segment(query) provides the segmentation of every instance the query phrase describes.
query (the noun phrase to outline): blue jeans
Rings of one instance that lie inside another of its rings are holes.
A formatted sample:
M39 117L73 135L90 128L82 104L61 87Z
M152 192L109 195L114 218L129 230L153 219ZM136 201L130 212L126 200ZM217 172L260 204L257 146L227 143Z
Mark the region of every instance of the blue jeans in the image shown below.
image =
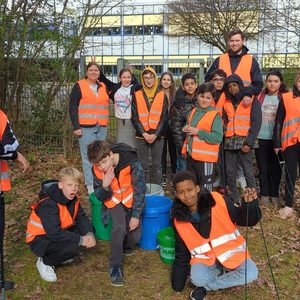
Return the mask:
M186 159L182 157L181 150L177 150L177 154L176 167L176 172L180 171L185 170L187 166Z
M258 275L258 270L255 264L251 259L247 259L239 266L235 269L231 270L226 269L225 273L223 266L218 262L211 266L206 265L201 263L193 264L191 267L191 277L192 283L196 286L203 287L209 291L228 288L231 287L243 285L245 284L245 270L247 270L247 275L246 282L247 284L257 279Z
M81 154L83 171L85 179L85 184L88 186L92 186L93 184L92 165L89 161L87 155L87 146L93 142L97 140L102 140L103 142L106 138L107 134L107 127L105 126L100 126L98 123L96 126L90 127L81 127L82 131L82 135L79 139L80 149Z

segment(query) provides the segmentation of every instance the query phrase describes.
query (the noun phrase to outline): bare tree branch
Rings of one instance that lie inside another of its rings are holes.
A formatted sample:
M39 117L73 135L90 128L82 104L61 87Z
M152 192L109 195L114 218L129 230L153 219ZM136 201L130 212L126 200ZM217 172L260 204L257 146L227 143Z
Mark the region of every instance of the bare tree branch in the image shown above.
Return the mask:
M259 28L259 15L261 10L260 1L258 0L212 0L188 0L184 1L168 1L169 11L168 17L169 27L169 36L191 36L200 40L219 49L224 53L227 49L226 41L228 32L234 28L238 27L245 32L248 38L252 38L258 35L263 30Z

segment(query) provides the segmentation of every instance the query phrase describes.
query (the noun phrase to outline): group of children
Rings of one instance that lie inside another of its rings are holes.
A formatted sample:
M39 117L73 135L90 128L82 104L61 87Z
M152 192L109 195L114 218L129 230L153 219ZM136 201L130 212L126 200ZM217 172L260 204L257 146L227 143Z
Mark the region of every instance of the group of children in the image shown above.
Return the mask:
M207 291L226 288L244 284L246 279L248 283L257 278L258 271L247 250L246 245L235 224L243 226L254 226L261 217L256 190L247 188L242 197L242 205L238 207L217 192L211 192L198 184L195 174L187 170L176 172L173 181L176 195L172 212L172 223L174 228L176 240L176 253L171 277L172 287L176 293L181 292L184 288L187 276L190 270L192 281L196 287L190 294L190 299L203 299ZM88 157L93 166L94 185L95 195L103 204L101 219L103 224L107 224L109 214L112 218L111 245L108 274L113 286L124 286L123 263L123 256L133 254L141 235L140 219L145 203L145 176L135 148L122 143L118 143L111 145L104 141L96 141L88 145ZM57 266L72 263L74 258L78 253L80 246L92 249L96 244L93 228L81 206L78 191L81 180L81 175L77 169L70 167L61 169L57 180L49 180L42 183L42 189L39 195L40 201L33 205L27 226L26 240L34 254L38 256L36 264L41 278L49 282L55 282L57 278L55 270ZM207 248L209 239L212 248Z
M197 86L195 75L188 73L183 75L181 88L175 93L172 74L164 73L159 82L155 69L148 67L141 73L141 86L137 83L130 69L120 71L120 84L113 84L101 73L97 64L91 63L88 67L87 79L81 81L73 88L72 97L77 101L70 101L70 112L75 134L84 138L81 147L85 178L89 193L93 191L103 206L101 218L104 226L112 216L111 247L108 274L113 285L120 286L124 285L123 270L123 255L131 255L141 235L140 219L145 203L146 181L161 184L166 174L166 168L161 164L165 159L167 142L171 153L172 173L177 173L172 180L176 194L172 216L176 239L176 256L172 274L172 285L175 291L182 291L191 264L191 278L197 288L190 295L190 299L203 299L207 291L243 284L245 280L245 269L247 269L247 283L257 278L257 270L247 251L244 241L234 224L247 226L255 225L260 218L253 167L253 150L264 144L261 155L266 155L272 148L267 140L277 137L276 148L285 151L291 147L291 156L299 162L299 105L292 104L300 99L300 73L296 79L293 91L283 95L283 102L279 102L279 93L284 92L281 74L273 71L267 75L267 87L258 98L253 96L237 74L227 76L223 70L217 69L211 75L210 81ZM31 249L38 257L37 268L42 278L48 281L56 281L55 267L72 261L81 246L88 248L94 247L96 243L92 226L80 205L78 190L80 175L75 168L64 168L60 172L58 181L43 182L39 203L33 205L27 228L26 239ZM108 96L114 99L118 130L117 143L111 146L105 142L108 117ZM219 176L223 175L224 185L228 187L226 200L219 193L213 192L214 166L219 163ZM240 163L248 186L241 200L236 187L237 168ZM265 202L278 203L278 191L263 190L264 183L260 189ZM271 187L270 170L264 171L264 159L257 159L260 172L260 184L268 179ZM297 172L292 172L291 184L286 187L291 195ZM93 108L100 106L104 114L95 116ZM291 209L292 199L286 195L286 206ZM103 95L107 95L105 105L98 102ZM287 217L291 213L286 207L281 217ZM246 209L252 219L244 220ZM249 104L243 101L245 96L250 98ZM278 157L273 155L273 165ZM217 257L212 260L211 251ZM218 283L214 278L218 272ZM208 249L207 238L211 241ZM86 170L91 174L86 177Z

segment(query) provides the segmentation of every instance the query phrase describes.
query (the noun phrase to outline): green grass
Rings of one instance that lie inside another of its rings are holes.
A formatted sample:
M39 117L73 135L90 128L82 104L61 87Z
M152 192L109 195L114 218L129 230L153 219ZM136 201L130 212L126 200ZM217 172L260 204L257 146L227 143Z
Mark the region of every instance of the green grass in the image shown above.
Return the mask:
M97 241L97 246L89 251L84 249L71 265L57 268L58 281L54 283L48 283L41 280L35 267L36 259L25 243L25 227L30 211L26 208L37 199L36 195L40 186L40 180L53 177L63 163L53 155L39 159L39 155L35 153L36 157L31 173L21 174L14 168L15 177L13 190L5 195L6 201L7 226L5 235L6 239L5 246L6 261L5 266L7 280L13 280L16 285L14 290L7 293L15 300L20 299L40 300L77 299L105 300L110 299L149 299L186 300L192 287L189 282L182 293L175 295L170 284L170 278L171 266L161 262L158 251L137 250L134 256L125 257L124 265L125 287L114 287L110 284L108 273L109 241ZM276 214L276 210L268 209L263 212L264 217L262 221L272 266L281 299L300 299L299 276L299 230L295 220L281 220ZM264 300L277 299L266 257L260 226L258 224L253 228L248 229L248 244L251 256L257 264L260 273L258 281L248 286L247 296L249 300ZM222 291L211 292L208 299L229 299L240 300L245 299L245 290L243 286ZM89 213L89 203L84 189L82 189L82 203ZM77 165L80 169L80 160L70 161L70 165ZM245 237L246 230L242 227L241 231Z

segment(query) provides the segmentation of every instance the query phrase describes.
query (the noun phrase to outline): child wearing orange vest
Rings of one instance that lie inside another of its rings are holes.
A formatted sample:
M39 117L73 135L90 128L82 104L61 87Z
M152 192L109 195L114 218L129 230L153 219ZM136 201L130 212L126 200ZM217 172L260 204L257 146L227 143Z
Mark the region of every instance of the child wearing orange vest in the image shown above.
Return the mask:
M4 192L11 190L11 184L9 176L9 170L7 161L10 160L18 161L22 165L23 173L29 168L29 164L25 157L18 151L19 145L17 138L14 134L9 121L5 113L0 109L0 246L1 264L3 268L4 253L3 248L3 243L5 227L5 207ZM4 271L2 268L0 283L0 289L5 288L5 290L13 288L13 282L4 280ZM3 296L3 294L0 295Z
M94 184L95 194L99 201L103 202L101 219L104 226L106 225L110 214L112 219L111 241L110 239L111 250L109 262L109 275L113 286L124 286L123 269L123 256L135 254L133 250L139 240L141 235L140 222L141 215L145 204L145 193L146 189L144 173L141 163L138 158L136 150L127 144L119 143L111 145L103 141L96 141L88 146L88 157L93 166Z
M226 183L229 189L228 196L229 194L233 202L239 203L239 197L236 184L237 170L238 161L241 163L243 171L248 187L256 187L253 168L253 148L258 148L258 142L257 137L261 126L262 118L261 107L256 97L252 97L250 105L245 107L242 101L244 95L248 93L242 81L238 75L234 74L227 77L224 84L226 99L223 109L224 131L224 144L226 172Z
M279 104L275 121L274 138L275 151L277 154L281 150L284 158L286 170L285 199L285 207L279 211L280 217L283 219L293 216L295 212L293 208L295 186L295 182L297 177L297 169L300 162L300 70L296 76L294 83L293 89L291 92L282 94L283 100Z
M260 205L269 205L271 202L277 209L279 206L279 190L282 171L281 172L280 161L283 159L280 152L280 159L276 154L274 150L274 145L272 140L273 136L276 115L279 103L282 101L282 94L288 92L288 90L284 82L282 74L279 70L273 69L268 72L265 83L266 85L265 89L259 94L258 99L261 105L262 113L262 125L258 137L259 147L255 149L255 155L259 173L258 177L259 181L260 199Z
M49 180L42 183L42 189L39 195L39 202L31 206L32 210L27 224L26 237L26 241L33 253L39 257L36 263L37 268L42 279L49 282L54 282L58 279L55 271L55 267L64 264L72 262L74 257L78 254L79 246L90 248L96 245L93 228L91 223L80 204L80 200L78 194L79 187L82 177L81 173L75 168L68 167L60 170L58 176L58 180Z
M251 282L257 278L258 271L248 252L246 242L235 225L253 226L260 220L261 216L255 189L247 188L243 196L242 204L239 208L216 192L209 192L198 185L195 175L187 169L175 174L173 181L176 195L172 211L173 226L175 234L175 260L172 269L171 281L173 289L178 293L183 290L189 273L192 281L196 288L190 292L190 300L203 300L207 292L242 285Z
M146 181L161 185L162 175L162 169L161 158L163 150L165 130L165 123L168 122L168 99L164 92L158 90L158 78L154 69L150 67L146 67L141 74L141 79L142 89L136 92L132 104L132 121L136 131L137 145L138 154L145 172Z
M210 83L204 83L199 86L197 90L197 106L189 113L187 125L182 129L187 135L182 150L182 154L187 157L187 168L196 174L198 185L203 186L211 191L212 189L212 179L214 164L218 161L219 147L223 137L222 120L216 109L212 105L214 100L215 90L214 85Z
M221 69L217 69L212 72L211 72L209 80L214 86L216 91L215 94L214 98L214 102L216 111L217 109L219 113L221 117L222 115L223 108L226 98L224 90L224 84L227 74ZM223 147L221 143L220 147L219 152L218 164L217 162L216 167L217 178L213 185L214 188L219 188L220 192L224 193L224 189L226 185L224 181L225 181L225 179L223 175L224 169L223 171L224 166L225 168L224 159Z

